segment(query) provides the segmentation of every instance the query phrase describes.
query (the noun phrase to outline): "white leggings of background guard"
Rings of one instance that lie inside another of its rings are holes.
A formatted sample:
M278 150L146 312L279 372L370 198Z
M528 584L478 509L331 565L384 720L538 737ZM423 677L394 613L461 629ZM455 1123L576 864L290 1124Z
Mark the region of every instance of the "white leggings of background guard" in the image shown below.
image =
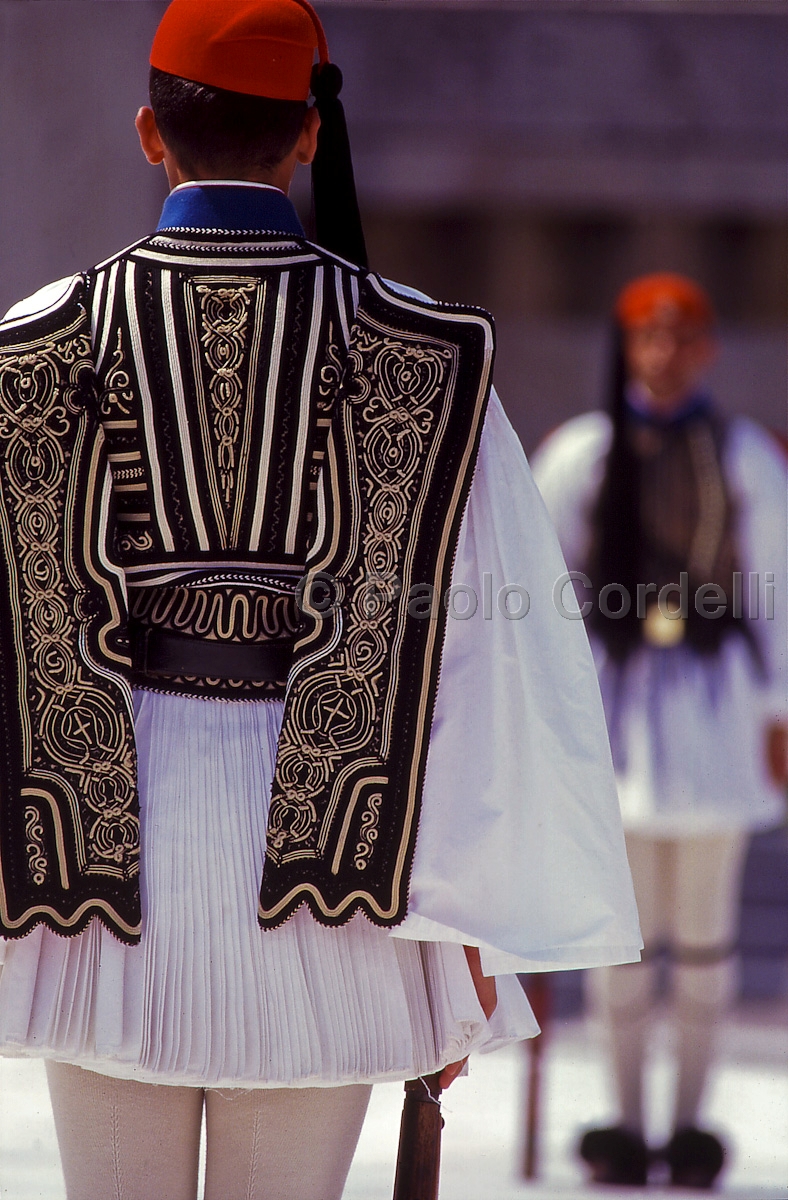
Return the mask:
M738 831L660 839L631 831L625 836L646 951L643 962L593 971L591 976L596 1002L607 1019L622 1123L631 1129L644 1130L643 1075L649 1028L653 1011L657 964L647 955L650 948L668 945L674 949L677 959L672 968L672 999L677 1030L678 1074L673 1125L678 1128L696 1124L712 1056L717 1030L731 1000L736 978L736 959L732 956L705 964L681 963L681 950L722 952L736 940L741 875L748 837Z

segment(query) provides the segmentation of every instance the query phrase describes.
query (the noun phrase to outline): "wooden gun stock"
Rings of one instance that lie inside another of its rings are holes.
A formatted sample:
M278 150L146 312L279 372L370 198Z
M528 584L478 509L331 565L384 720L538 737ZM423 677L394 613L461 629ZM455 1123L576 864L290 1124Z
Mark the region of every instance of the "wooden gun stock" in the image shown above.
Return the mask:
M527 1057L527 1073L525 1111L525 1131L522 1164L522 1176L530 1180L537 1178L541 1115L541 1084L543 1053L545 1047L551 1013L551 993L549 976L541 973L530 976L525 987L523 976L519 977L542 1033L523 1043Z
M405 1081L405 1097L402 1115L393 1200L438 1200L442 1120L439 1097L441 1090L436 1074Z

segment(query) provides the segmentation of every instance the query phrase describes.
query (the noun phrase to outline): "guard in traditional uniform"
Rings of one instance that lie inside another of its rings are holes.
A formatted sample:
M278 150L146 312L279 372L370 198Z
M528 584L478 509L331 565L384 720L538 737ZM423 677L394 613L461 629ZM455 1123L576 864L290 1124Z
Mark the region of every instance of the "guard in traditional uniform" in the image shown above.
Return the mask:
M439 1072L446 1086L469 1055L537 1032L515 971L633 961L641 946L598 690L585 634L552 604L552 584L565 567L519 445L490 386L495 331L483 310L434 303L367 270L335 68L318 18L306 0L172 0L152 44L151 103L136 118L144 154L166 168L172 189L156 231L108 260L13 307L0 327L0 707L4 740L0 789L0 932L6 940L0 984L0 1053L45 1057L69 1198L195 1198L202 1113L207 1127L206 1197L326 1200L340 1197L373 1082ZM313 161L317 244L308 241L286 193L297 164Z
M643 1087L644 1056L660 952L670 949L678 1042L678 1077L673 1136L662 1152L675 1185L710 1187L723 1164L723 1147L715 1136L696 1127L714 1039L733 988L740 874L749 832L773 827L782 817L786 734L786 463L773 437L749 419L725 417L700 382L715 353L714 316L709 298L693 280L663 273L637 279L623 290L616 305L616 349L610 413L591 412L566 423L547 439L534 461L535 477L555 523L591 632L609 728L630 860L646 946L642 962L595 973L609 1021L622 1124L586 1134L580 1148L597 1181L645 1185L650 1157L644 1136Z

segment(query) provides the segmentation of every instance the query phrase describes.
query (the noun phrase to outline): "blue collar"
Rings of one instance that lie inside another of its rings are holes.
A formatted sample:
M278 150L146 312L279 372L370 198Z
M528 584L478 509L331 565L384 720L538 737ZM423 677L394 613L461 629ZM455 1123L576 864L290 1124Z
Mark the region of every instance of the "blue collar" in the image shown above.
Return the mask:
M627 389L626 410L628 418L638 424L666 429L679 427L696 418L708 415L713 407L713 402L709 394L701 390L697 390L689 394L685 402L675 411L667 416L648 410L638 399L636 391L631 387Z
M261 232L304 237L304 232L294 207L288 198L276 188L237 183L211 183L204 185L192 183L175 189L165 201L157 230L186 229L237 232Z

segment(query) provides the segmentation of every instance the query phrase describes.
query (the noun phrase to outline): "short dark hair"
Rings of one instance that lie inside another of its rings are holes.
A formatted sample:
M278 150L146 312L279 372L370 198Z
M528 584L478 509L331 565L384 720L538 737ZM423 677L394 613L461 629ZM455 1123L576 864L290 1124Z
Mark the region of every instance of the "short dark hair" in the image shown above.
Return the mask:
M264 98L206 86L151 67L149 83L150 101L162 139L178 160L179 165L187 171L215 173L219 176L236 177L275 168L294 147L301 131L307 106L306 102Z

